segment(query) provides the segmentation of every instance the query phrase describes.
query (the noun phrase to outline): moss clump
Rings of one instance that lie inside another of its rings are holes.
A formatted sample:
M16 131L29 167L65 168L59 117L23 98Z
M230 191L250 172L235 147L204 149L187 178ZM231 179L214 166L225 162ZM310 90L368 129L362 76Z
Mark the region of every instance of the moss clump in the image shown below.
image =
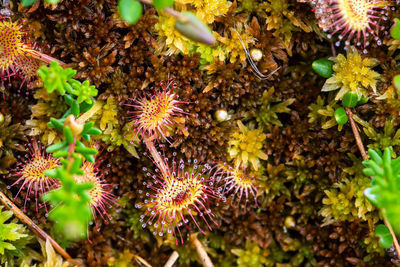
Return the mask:
M255 243L248 241L247 240L244 249L232 249L231 252L238 257L237 260L237 265L241 267L248 266L260 267L265 266L273 266L273 263L268 259L269 251L267 250L263 250Z
M371 69L377 65L378 65L379 61L373 58L367 58L369 57L362 58L356 49L349 49L347 53L347 57L341 54L334 58L329 58L335 62L332 68L334 72L333 76L326 81L321 91L331 91L340 89L335 98L335 100L342 99L343 95L348 92L353 92L357 94L359 98L369 96L367 91L370 87L376 94L376 84L380 74Z
M24 258L24 250L26 246L30 241L31 238L28 234L27 230L22 224L18 223L16 219L9 221L13 215L13 211L2 211L3 207L4 206L0 206L0 260L1 264L5 264L9 266L13 266L17 263L16 260Z
M377 218L371 215L375 208L366 198L363 192L370 184L370 179L367 177L358 175L351 178L343 178L341 182L333 184L333 189L325 190L326 197L321 201L324 205L320 211L320 215L324 216L324 225L332 223L336 221L353 221L357 219L367 221L376 222Z
M254 170L258 170L261 165L260 159L264 160L268 160L268 155L263 152L263 146L266 136L260 129L250 129L244 125L241 121L236 121L239 129L231 135L231 138L229 142L228 152L230 157L235 160L235 166L239 167L247 168L250 162Z
M293 97L281 103L276 103L281 101L279 98L273 97L273 94L275 90L273 86L267 90L263 92L261 102L261 106L257 114L257 122L265 124L263 125L274 124L279 126L283 126L278 117L276 113L289 113L291 110L287 107L292 104L295 100Z

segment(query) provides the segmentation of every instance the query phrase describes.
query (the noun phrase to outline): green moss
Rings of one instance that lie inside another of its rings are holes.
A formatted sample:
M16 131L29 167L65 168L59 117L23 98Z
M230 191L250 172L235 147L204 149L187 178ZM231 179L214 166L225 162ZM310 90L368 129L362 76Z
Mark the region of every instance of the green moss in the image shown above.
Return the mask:
M26 121L26 125L31 128L29 135L35 136L40 135L40 138L43 144L48 145L55 143L61 142L61 138L57 130L53 128L48 127L47 123L50 121L50 118L60 118L65 112L68 108L63 98L56 93L47 93L46 88L41 88L35 92L34 97L38 102L30 107L32 112L31 119Z
M369 124L368 124L363 128L364 132L373 142L368 145L368 148L374 149L377 148L383 150L387 147L391 147L390 146L394 147L400 145L400 129L396 129L395 125L394 124L396 120L396 118L392 116L391 116L386 119L386 121L384 127L383 132L379 132L373 127Z
M273 262L267 258L270 254L271 253L267 250L262 250L257 244L247 240L244 249L238 249L240 248L232 249L231 252L238 257L236 262L239 267L251 266L256 267L269 266L273 266Z
M13 215L13 211L2 211L3 207L4 206L0 206L0 261L2 265L6 263L10 266L14 266L17 259L24 259L24 250L27 244L30 242L31 238L23 224L18 223L16 219L9 221Z
M355 219L359 219L363 221L377 222L377 216L372 214L375 210L375 208L366 198L362 192L370 185L370 178L363 176L357 175L354 177L349 178L345 177L339 182L334 184L332 189L325 190L326 197L322 199L323 207L320 211L320 213L324 218L324 225L330 224L336 221L354 221Z
M366 251L368 254L364 259L366 262L371 261L378 253L381 257L382 256L385 254L385 251L380 244L380 242L379 237L376 236L374 232L375 231L370 231L369 235L365 237L361 244L365 246Z
M273 86L267 90L264 91L261 100L261 106L257 114L257 121L262 125L267 126L271 124L282 126L282 124L278 118L277 113L290 113L290 109L287 107L292 104L295 100L293 97L283 102L278 98L273 96L275 90Z
M4 115L0 112L0 174L7 174L8 172L7 168L11 166L16 162L16 158L14 156L14 151L24 151L25 147L21 144L24 139L25 141L25 131L27 128L19 124L12 124L12 115Z
M227 150L231 158L234 159L236 167L241 167L245 168L249 167L249 162L252 168L257 171L261 166L260 159L267 160L269 156L263 152L263 145L266 138L266 135L262 133L262 129L254 129L246 127L241 121L237 121L238 127L239 129L231 135L231 138Z

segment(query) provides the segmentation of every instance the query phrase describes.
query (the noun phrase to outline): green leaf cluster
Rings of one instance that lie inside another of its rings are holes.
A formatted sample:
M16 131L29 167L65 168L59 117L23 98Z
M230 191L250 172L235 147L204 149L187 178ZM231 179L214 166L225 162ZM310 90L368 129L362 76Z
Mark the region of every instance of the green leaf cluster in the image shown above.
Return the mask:
M65 69L61 68L58 63L53 61L49 67L41 67L38 73L42 79L46 89L49 92L57 91L64 99L69 108L60 119L51 118L48 126L62 132L64 137L61 142L49 146L46 151L53 154L53 156L60 159L61 166L55 169L46 171L45 174L50 177L60 181L61 187L42 196L44 200L50 202L55 208L49 213L49 218L55 222L56 230L60 231L68 241L86 237L87 231L87 225L91 221L93 216L90 204L91 199L88 191L94 186L90 183L76 183L74 176L85 175L81 168L84 160L94 163L97 150L86 146L82 140L90 141L92 135L100 135L102 131L94 127L94 122L81 123L74 119L91 109L95 102L93 97L97 96L97 89L86 81L82 83L72 78L75 75L76 71L69 68Z
M400 157L392 159L393 149L389 147L385 149L383 154L379 149L370 149L368 153L371 159L363 162L365 167L364 172L365 175L372 177L370 187L365 190L364 193L370 202L381 210L392 226L396 233L400 233L400 198L398 197L400 193Z
M331 224L338 221L349 221L351 222L357 220L368 221L372 224L376 222L377 217L372 214L375 210L373 205L365 198L363 191L369 186L369 178L358 174L352 177L347 177L344 173L341 182L335 183L332 188L325 190L324 191L326 195L322 200L323 206L319 213L324 217L323 226Z
M7 223L14 213L11 211L2 211L3 207L4 206L0 206L0 261L2 265L5 263L10 266L14 266L14 258L24 258L24 252L23 250L26 244L30 242L30 238L27 233L26 229L22 224L18 224L15 219Z
M42 197L45 201L49 201L56 208L48 214L50 219L56 222L55 226L57 230L62 232L66 238L73 240L86 237L87 227L88 223L92 220L92 212L89 204L91 199L89 195L89 191L94 185L90 183L76 183L72 174L77 174L82 173L82 170L78 167L82 160L75 158L71 165L76 167L67 170L68 166L64 162L62 166L54 170L46 171L46 175L58 179L62 182L62 186L60 189L47 193Z
M83 125L82 130L78 135L70 129L74 126L66 125L69 123L60 124L60 122L52 118L51 121L56 129L63 130L64 136L64 140L47 148L46 151L53 154L54 157L60 158L61 166L56 169L46 171L46 175L53 178L59 179L62 185L59 189L48 193L43 196L44 200L49 201L52 205L56 207L49 215L50 219L57 222L56 227L65 234L67 239L73 239L84 238L87 232L86 229L88 224L92 219L92 212L90 206L90 201L89 190L94 186L90 183L76 183L73 175L85 175L81 167L84 159L92 163L96 162L94 157L98 152L96 149L87 147L79 139L80 137L89 140L91 135L97 135L102 132L93 126L95 122L89 122ZM67 117L66 122L69 122Z
M82 83L77 80L73 79L77 71L70 68L63 69L56 61L52 61L49 67L43 66L38 70L38 74L41 78L48 93L52 93L54 91L58 91L61 96L65 96L67 93L66 103L71 106L71 109L76 108L76 104L73 102L81 103L83 102L89 105L93 104L93 100L92 97L97 96L97 89L93 85L91 86L87 80ZM77 97L76 101L70 96L73 95ZM91 107L87 107L88 110ZM76 114L73 115L77 116Z

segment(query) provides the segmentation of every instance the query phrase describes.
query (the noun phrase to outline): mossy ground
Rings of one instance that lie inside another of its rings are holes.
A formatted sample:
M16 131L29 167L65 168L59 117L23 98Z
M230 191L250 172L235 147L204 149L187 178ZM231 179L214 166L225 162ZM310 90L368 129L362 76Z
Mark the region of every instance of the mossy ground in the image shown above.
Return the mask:
M148 228L143 229L139 217L145 212L134 207L141 199L140 191L146 192L144 167L154 169L143 144L136 144L131 132L125 103L138 96L140 90L149 93L162 82L172 78L177 86L176 93L181 101L187 102L181 109L189 114L178 128L173 129L171 145L165 143L164 156L195 160L203 163L224 162L232 166L241 166L253 178L258 188L257 203L250 197L248 203L231 201L212 207L218 227L199 236L215 266L393 266L391 255L379 247L377 238L372 232L380 219L378 213L361 193L368 185L368 178L362 174L361 158L350 125L337 126L332 113L340 103L335 101L336 93L321 92L326 79L317 75L311 68L313 60L332 57L331 43L317 26L313 6L301 2L318 2L289 0L249 1L212 0L210 9L199 9L207 0L176 1L177 10L192 10L208 21L218 40L214 47L193 44L162 23L167 17L158 15L154 9L146 8L143 17L132 27L121 21L116 10L117 0L63 0L56 7L37 2L32 8L18 8L14 2L16 17L25 17L27 26L37 40L43 43L44 51L65 62L78 71L78 79L87 79L97 87L104 108L93 117L104 133L97 141L103 158L102 171L107 182L119 185L112 193L120 197L119 206L107 211L112 219L108 223L98 222L100 227L89 227L90 239L70 244L68 250L72 256L83 260L87 266L138 266L134 257L139 256L154 266L163 266L175 249L180 255L176 266L201 266L200 261L189 241L176 247L174 237L155 237ZM46 128L48 118L60 116L65 109L58 96L48 95L39 84L32 89L20 88L20 80L12 79L4 84L4 98L0 100L0 174L7 174L18 156L24 156L25 135L36 135L47 145L58 139L53 130ZM363 121L359 125L365 146L383 148L391 144L399 154L400 102L391 85L393 77L397 72L397 45L385 34L382 47L372 42L363 58L376 58L376 66L372 69L381 75L374 83L374 89L367 86L360 91L370 99L366 104L356 107L353 112ZM261 50L263 58L255 63L266 79L257 77L248 61L238 35L244 40L245 48ZM38 213L32 200L27 206L27 215L49 232L53 232L42 208ZM398 11L389 9L389 20L381 24L388 32L391 18L400 16ZM226 120L215 119L215 111L224 109L229 115ZM342 46L333 48L342 61L346 54ZM192 227L183 229L184 237L198 228ZM24 196L23 192L15 201L22 207ZM13 181L5 176L4 183L8 185ZM246 131L252 133L252 139L245 138ZM239 144L241 139L246 141L245 148ZM346 75L351 75L351 70L346 70Z

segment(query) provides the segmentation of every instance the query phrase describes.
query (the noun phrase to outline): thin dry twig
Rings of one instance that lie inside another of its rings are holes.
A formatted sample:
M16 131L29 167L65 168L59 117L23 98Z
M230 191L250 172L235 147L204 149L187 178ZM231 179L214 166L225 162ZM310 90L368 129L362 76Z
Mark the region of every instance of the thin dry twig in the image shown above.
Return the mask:
M141 257L140 256L133 254L135 255L133 255L137 263L141 265L140 266L148 267L152 267L148 262Z
M178 252L174 251L171 255L168 260L164 266L165 267L172 267L174 263L175 263L179 256Z
M192 244L195 248L198 255L204 267L214 267L214 266L205 249L203 245L197 238L197 233L190 235L190 238L189 238Z
M368 158L365 148L362 142L361 137L359 133L358 128L353 118L353 114L351 109L347 107L345 109L350 122L351 127L358 147L362 156L363 160L367 160ZM396 252L399 260L400 260L400 246L396 236L392 228L385 215L383 218L384 222L384 223L388 228L393 238L393 241Z
M45 241L48 239L54 249L68 261L78 267L78 263L74 260L72 258L56 241L37 225L28 217L10 200L7 197L4 193L0 191L0 202L13 212L16 217L22 222L27 225L30 230L37 236L43 240Z

